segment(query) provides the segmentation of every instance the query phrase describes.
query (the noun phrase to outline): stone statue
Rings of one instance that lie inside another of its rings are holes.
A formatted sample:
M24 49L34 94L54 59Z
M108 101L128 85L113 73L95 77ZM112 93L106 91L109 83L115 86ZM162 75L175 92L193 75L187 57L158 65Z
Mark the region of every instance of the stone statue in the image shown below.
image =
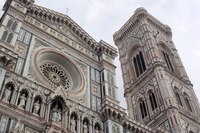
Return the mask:
M83 127L83 133L88 133L88 127L86 122L84 122Z
M100 133L98 125L95 130L95 133Z
M54 109L52 111L52 120L56 122L58 122L62 120L61 109L58 109L58 105L56 105Z
M34 114L38 114L39 113L40 105L39 100L37 100L34 104L34 108L33 112Z
M11 133L21 133L22 131L22 126L20 120L18 120L16 124L15 123L15 127L11 130Z
M58 109L57 116L57 121L61 121L62 120L61 109Z
M20 97L20 101L18 105L18 106L22 108L25 108L26 98L24 92Z
M11 92L12 94L11 89L11 87L9 85L9 87L5 89L5 91L4 95L3 100L8 101L9 101L11 97Z
M76 128L76 122L74 116L73 116L71 120L71 130L72 132L76 132L75 126Z

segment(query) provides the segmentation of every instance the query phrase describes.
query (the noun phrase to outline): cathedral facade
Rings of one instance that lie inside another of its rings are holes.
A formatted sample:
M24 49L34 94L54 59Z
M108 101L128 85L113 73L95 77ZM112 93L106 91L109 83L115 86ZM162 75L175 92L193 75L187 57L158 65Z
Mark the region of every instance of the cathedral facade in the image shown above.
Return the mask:
M75 22L68 16L35 4L33 0L7 0L3 6L4 13L0 21L0 133L162 133L166 132L177 133L200 133L200 112L198 100L172 40L172 34L170 28L160 22L149 14L145 9L141 8L137 9L134 14L121 29L114 34L114 40L119 52L124 82L124 94L128 105L127 114L125 109L119 106L118 89L116 85L114 60L117 56L117 49L102 40L98 42L94 39Z

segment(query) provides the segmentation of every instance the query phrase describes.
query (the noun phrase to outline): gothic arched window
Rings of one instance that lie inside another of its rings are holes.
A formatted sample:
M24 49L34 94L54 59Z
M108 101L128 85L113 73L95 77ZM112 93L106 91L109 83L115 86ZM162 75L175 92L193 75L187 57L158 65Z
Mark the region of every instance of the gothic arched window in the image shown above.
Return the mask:
M11 43L13 36L11 32L8 36L7 41L9 43Z
M11 28L13 22L12 19L9 19L8 24L7 22L7 27L10 28Z
M168 53L164 51L162 51L163 56L166 64L169 70L171 70L173 73L174 71L171 61L170 57Z
M178 92L178 89L175 87L174 86L175 90L174 91L177 102L179 105L183 106L182 103L180 96Z
M8 37L8 33L9 32L5 31L4 32L1 39L4 41L6 41L7 35Z
M149 93L149 98L152 110L156 109L158 107L157 104L156 98L155 95L151 90Z
M184 98L186 107L188 111L192 112L192 110L191 103L190 103L188 95L185 93L184 94Z
M17 26L17 22L14 20L10 19L7 24L7 27L13 30L15 30Z
M15 30L17 26L17 22L15 21L14 21L12 26L11 29L14 30Z
M140 100L139 104L140 102L140 108L142 119L144 119L147 115L147 109L145 103L145 101L144 100Z
M13 34L12 33L8 33L8 31L4 31L4 32L1 39L6 42L9 43L11 43L13 36Z
M142 52L140 52L135 56L133 57L133 61L136 74L137 77L143 73L146 69L146 67L144 59Z

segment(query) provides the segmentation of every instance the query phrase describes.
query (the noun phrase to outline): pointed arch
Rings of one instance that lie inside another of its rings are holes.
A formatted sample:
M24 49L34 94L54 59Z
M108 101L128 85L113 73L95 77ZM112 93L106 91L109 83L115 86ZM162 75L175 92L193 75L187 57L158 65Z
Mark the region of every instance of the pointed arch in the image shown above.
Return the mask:
M161 51L160 50L162 57L163 55L163 60L166 65L166 66L170 71L174 72L175 70L174 71L175 65L174 67L175 64L173 60L174 55L170 47L166 44L160 41L158 44L159 44Z
M151 90L149 90L148 94L148 98L149 98L152 111L156 109L158 106L156 98L154 92Z
M4 32L1 39L4 41L6 41L6 39L8 35L8 31L4 31Z
M188 111L193 112L191 104L191 100L190 102L188 94L184 92L184 94L183 92L185 102L186 108Z
M12 19L9 19L7 25L8 28L11 28L13 21Z
M96 130L103 131L103 124L100 118L98 117L93 120L94 126L93 128Z
M55 107L54 104L55 106L58 102L59 106L59 108L60 106L62 111L62 109L66 109L67 108L66 103L66 102L62 96L58 95L57 95L53 98L51 108Z
M45 101L45 97L43 93L39 91L35 91L37 92L34 92L33 97L34 100L36 97L40 97L42 102L44 103Z
M88 112L84 113L82 116L82 120L87 119L88 119L89 124L92 124L92 119Z
M11 28L12 30L16 30L17 26L18 25L16 21L14 21Z
M129 61L133 63L131 64L130 64L133 72L133 76L134 74L136 78L138 77L145 72L147 68L146 66L145 59L143 54L143 50L140 44L141 43L136 43L128 52L129 59L132 59Z
M176 100L178 104L179 105L183 106L180 96L180 93L177 87L175 85L174 87L174 93Z
M13 36L13 34L11 32L8 36L7 41L9 43L11 43Z
M143 118L147 117L147 107L143 98L140 98L139 101L139 106L142 119L145 119Z
M30 95L31 97L32 92L29 86L27 85L21 85L19 88L19 92L26 91L27 91L29 97Z

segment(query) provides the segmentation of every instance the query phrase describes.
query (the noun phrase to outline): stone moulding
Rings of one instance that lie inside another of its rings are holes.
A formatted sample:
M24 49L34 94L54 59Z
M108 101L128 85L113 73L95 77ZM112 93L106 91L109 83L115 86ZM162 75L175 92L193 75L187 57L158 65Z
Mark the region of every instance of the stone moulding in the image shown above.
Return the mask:
M135 12L133 16L121 27L121 29L116 32L115 31L114 37L113 35L114 40L119 41L123 40L124 37L132 31L133 31L134 28L139 24L140 20L145 19L147 19L148 22L152 24L159 29L165 33L170 35L170 36L172 35L171 28L168 26L163 24L147 12L147 10L143 8L138 8Z
M51 84L53 83L49 81L40 70L40 65L41 65L47 61L50 63L56 64L66 72L67 72L70 77L70 84L71 84L69 88L65 89L69 96L77 97L84 94L86 87L86 79L81 69L77 63L65 55L54 49L50 48L42 47L43 48L35 49L37 50L33 53L32 64L33 62L32 67L38 79L39 79L48 86L48 88L56 87L57 89L61 87L63 88L65 86L55 86ZM57 76L59 76L58 74ZM62 75L61 76L62 78Z
M59 13L55 11L53 11L44 7L42 7L34 4L28 9L27 14L33 17L33 18L37 17L36 18L42 19L46 21L51 21L55 23L57 23L61 25L66 26L77 36L86 44L97 54L101 54L101 50L105 48L110 57L115 58L117 55L117 50L113 47L110 45L105 45L108 43L102 43L102 39L100 42L97 42L84 30L75 22L68 16L61 13Z

